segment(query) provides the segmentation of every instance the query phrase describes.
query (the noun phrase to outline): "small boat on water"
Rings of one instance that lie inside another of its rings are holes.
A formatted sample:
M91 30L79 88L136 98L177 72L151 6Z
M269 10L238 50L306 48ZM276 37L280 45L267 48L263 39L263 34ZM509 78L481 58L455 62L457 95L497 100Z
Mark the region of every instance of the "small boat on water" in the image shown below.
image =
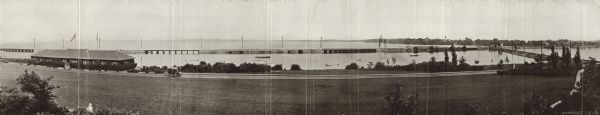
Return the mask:
M420 55L416 54L411 54L410 57L418 57Z
M254 58L270 58L270 56L257 56Z

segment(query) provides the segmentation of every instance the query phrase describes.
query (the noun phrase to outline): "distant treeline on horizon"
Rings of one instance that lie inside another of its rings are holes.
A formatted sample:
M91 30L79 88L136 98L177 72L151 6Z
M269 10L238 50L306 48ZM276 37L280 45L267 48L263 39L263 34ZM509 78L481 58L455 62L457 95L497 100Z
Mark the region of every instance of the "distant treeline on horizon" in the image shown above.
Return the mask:
M454 44L459 45L492 45L496 46L500 45L509 46L600 46L600 41L576 41L564 39L554 40L500 40L496 38L491 40L487 39L478 39L472 40L474 39L468 37L463 39L457 40L440 39L420 38L404 38L386 39L382 39L382 41L391 44L405 44L428 45L450 45ZM369 42L377 42L381 39L370 39L362 41Z

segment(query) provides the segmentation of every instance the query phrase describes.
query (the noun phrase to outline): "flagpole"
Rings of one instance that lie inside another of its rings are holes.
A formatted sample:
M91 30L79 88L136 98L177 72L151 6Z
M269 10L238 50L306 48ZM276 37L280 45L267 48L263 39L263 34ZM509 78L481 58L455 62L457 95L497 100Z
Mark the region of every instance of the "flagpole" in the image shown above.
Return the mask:
M320 35L320 48L324 48L322 47L323 43L322 45L323 39L322 35L321 37Z
M36 40L37 39L33 38L33 49L35 53L36 45Z
M243 50L244 46L244 37L242 35L241 40L242 40L241 42L242 44L241 45Z
M97 33L96 39L97 41L97 50L99 50L100 46L100 45L99 41L100 43L98 32Z

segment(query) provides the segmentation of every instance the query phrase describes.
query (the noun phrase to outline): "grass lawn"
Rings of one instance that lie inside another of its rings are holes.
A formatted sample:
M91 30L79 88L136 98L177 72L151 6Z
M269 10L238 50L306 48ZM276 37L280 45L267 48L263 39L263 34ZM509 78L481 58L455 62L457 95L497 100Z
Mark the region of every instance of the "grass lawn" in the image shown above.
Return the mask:
M539 90L542 94L551 99L556 99L560 96L569 92L576 77L504 76L490 75L420 78L355 79L345 80L341 79L329 80L289 80L211 79L175 78L93 74L83 73L79 74L67 71L57 71L35 70L42 77L56 76L51 83L63 86L54 92L58 96L57 103L71 107L78 106L86 106L90 103L139 111L143 114L263 114L267 113L280 114L384 114L383 106L387 103L383 97L393 92L396 84L402 83L406 92L417 91L418 95L418 114L464 114L467 104L471 104L477 107L481 114L499 114L503 113L514 114L520 112L523 104L523 98L535 89ZM17 78L26 69L15 64L5 64L1 69L0 82L4 85L14 86Z

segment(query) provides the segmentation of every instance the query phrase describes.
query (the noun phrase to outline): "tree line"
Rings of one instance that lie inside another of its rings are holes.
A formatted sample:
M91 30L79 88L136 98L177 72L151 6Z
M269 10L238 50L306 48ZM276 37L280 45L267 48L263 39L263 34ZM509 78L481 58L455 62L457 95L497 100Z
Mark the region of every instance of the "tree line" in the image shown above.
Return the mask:
M457 48L453 45L448 49L444 50L444 61L437 61L437 57L430 57L430 61L418 63L412 63L408 65L387 65L382 62L376 62L372 67L370 63L366 69L370 69L378 71L397 71L401 70L408 71L418 71L435 72L439 72L462 71L477 71L485 69L483 66L472 66L468 64L466 58L462 57L458 58L457 52ZM352 63L344 68L349 70L356 69L360 69L356 63ZM449 52L452 54L450 58ZM365 67L360 67L363 68Z
M600 46L600 41L574 41L566 39L552 40L527 40L529 41L523 40L501 40L497 38L490 39L474 39L466 37L464 39L456 40L441 39L421 38L406 38L386 39L385 42L392 44L406 44L429 45L452 45L456 43L458 45L487 45L498 46L502 44L505 46L553 46L551 45L558 46L572 46L570 47L586 45L587 46ZM363 41L367 42L379 42L379 39L369 39Z
M227 63L217 62L213 64L207 63L203 61L202 61L198 64L186 64L178 68L181 72L194 73L250 73L269 72L273 70L275 71L282 70L283 70L283 68L281 64L277 64L272 67L269 65L265 64L247 63L243 63L237 66L233 63ZM290 70L302 70L300 66L297 64L293 64L290 66Z

